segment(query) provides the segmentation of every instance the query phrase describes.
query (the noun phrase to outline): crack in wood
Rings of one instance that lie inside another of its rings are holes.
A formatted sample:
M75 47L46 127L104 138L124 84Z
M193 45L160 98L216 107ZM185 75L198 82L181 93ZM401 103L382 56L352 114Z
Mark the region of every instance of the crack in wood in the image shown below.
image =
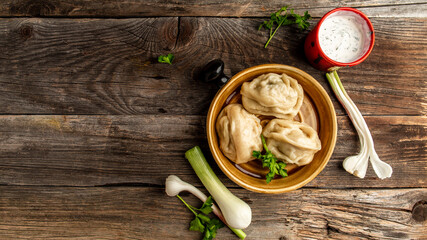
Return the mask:
M334 233L340 233L341 231L337 228L330 226L329 221L326 221L326 228L328 237L330 234L331 236L332 231Z
M178 44L179 38L180 38L181 30L181 17L178 17L177 26L177 32L174 46L172 50L175 50Z

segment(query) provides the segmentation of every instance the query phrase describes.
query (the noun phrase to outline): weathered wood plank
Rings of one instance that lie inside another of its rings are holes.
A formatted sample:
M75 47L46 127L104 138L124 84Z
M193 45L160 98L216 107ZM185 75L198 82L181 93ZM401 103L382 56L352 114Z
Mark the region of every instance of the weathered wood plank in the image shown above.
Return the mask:
M178 80L162 75L170 69L160 64L154 68L151 63L157 56L174 48L176 41L178 18L162 18L156 19L96 20L26 19L2 20L1 34L3 38L0 49L5 55L1 58L0 77L1 88L0 95L2 106L2 113L17 113L34 112L51 113L59 111L74 112L102 113L111 112L127 114L149 112L163 112L170 108L177 108L186 111L190 106L181 106L192 102L196 105L199 100L193 97L190 89L181 88ZM175 102L176 96L182 96L185 101ZM165 101L171 105L166 107Z
M256 30L261 19L182 18L178 27L178 18L118 19L60 19L19 18L19 19L0 19L0 50L3 54L0 58L0 114L155 114L160 113L194 115L205 114L216 91L215 87L202 84L195 80L195 74L202 65L215 58L222 58L226 64L226 73L232 75L248 67L265 63L279 63L295 66L309 73L323 85L332 97L331 91L323 74L310 66L305 59L302 46L306 33L287 26L277 33L267 49L263 49L268 33ZM376 32L376 45L370 57L363 63L353 68L340 70L340 75L350 94L364 115L425 115L426 90L425 81L427 65L426 57L427 45L425 38L427 31L427 19L372 19ZM176 57L173 65L156 63L156 57L172 51ZM333 97L338 115L344 115L343 109Z
M215 171L228 187L238 187L219 170L211 157L207 146L205 130L205 116L173 116L155 115L133 116L0 116L0 184L24 185L87 186L128 183L160 185L169 174L181 175L186 180L195 182L197 178L184 156L185 151L196 145L201 145ZM400 116L380 117L371 116L366 118L374 138L379 156L394 168L393 178L380 181L370 167L365 179L359 179L347 173L342 167L343 159L358 152L359 148L358 140L354 130L347 117L338 117L338 139L332 158L325 169L307 186L327 188L345 188L349 187L380 188L427 187L427 166L426 162L427 136L427 118L419 116L407 117Z
M80 239L199 239L200 233L187 230L193 216L177 198L166 196L163 187L62 188L58 187L20 187L0 186L0 239L55 239L59 238ZM425 217L416 216L416 212L426 211L427 189L375 190L324 190L308 189L298 190L288 194L266 195L252 193L242 189L232 189L233 193L242 198L251 206L253 213L252 223L245 231L248 235L247 239L404 239L421 239L426 236ZM218 231L217 239L236 239L230 230L223 228ZM192 196L183 193L184 198L191 204L197 206L201 203Z
M340 70L340 76L347 90L363 114L368 115L426 115L427 88L425 82L427 71L427 44L425 40L427 33L427 25L425 20L414 19L412 27L408 25L408 18L402 21L398 19L388 20L376 18L372 20L376 33L375 45L372 53L364 62L357 66ZM318 80L331 96L333 95L323 73L315 69L308 64L305 58L303 46L306 33L302 33L292 28L287 28L277 32L275 38L270 43L267 49L260 48L268 40L268 33L257 31L256 27L260 24L259 19L236 19L232 20L221 18L182 18L178 45L191 46L191 52L185 56L195 56L201 62L206 62L213 57L225 59L230 68L232 74L241 70L255 65L267 63L278 63L295 66L305 71ZM343 114L343 110L337 101L334 101L338 114ZM401 56L411 56L403 60ZM186 52L186 48L180 47ZM317 24L314 20L312 25Z
M321 17L328 11L334 8L341 7L352 7L360 9L370 17L427 17L427 3L423 0L413 0L397 1L377 0L363 1L357 0L335 1L331 0L325 1L307 1L289 0L285 2L277 0L267 1L258 0L228 1L224 0L184 1L175 2L154 0L139 0L129 1L125 0L113 1L111 0L107 1L79 0L75 1L55 0L4 0L0 8L0 16L68 16L77 17L82 16L105 17L121 17L134 16L145 17L149 16L153 17L158 16L209 16L232 17L261 17L268 16L273 12L286 5L293 7L299 12L308 11L315 17Z

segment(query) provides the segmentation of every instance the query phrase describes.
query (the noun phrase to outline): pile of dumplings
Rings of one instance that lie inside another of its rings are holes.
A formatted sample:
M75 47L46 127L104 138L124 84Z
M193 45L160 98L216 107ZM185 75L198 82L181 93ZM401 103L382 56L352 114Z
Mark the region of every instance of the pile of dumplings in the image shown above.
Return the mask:
M220 144L220 148L224 155L232 161L238 164L246 163L255 159L252 155L252 151L262 151L263 147L261 138L261 134L265 137L266 143L268 148L279 160L300 166L310 163L313 159L315 153L321 149L321 143L317 133L312 127L307 124L292 120L298 113L303 103L304 93L303 89L297 80L285 74L268 73L260 76L249 82L243 83L240 93L242 96L242 104L238 103L229 104L222 109L217 119L216 128ZM273 117L263 129L261 121L257 116L269 116Z

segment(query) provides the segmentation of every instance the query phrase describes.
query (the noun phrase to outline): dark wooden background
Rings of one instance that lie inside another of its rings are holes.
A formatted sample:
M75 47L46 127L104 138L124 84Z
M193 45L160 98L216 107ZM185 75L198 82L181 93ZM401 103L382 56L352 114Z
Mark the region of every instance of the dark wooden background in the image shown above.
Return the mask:
M168 197L164 192L164 180L171 173L201 188L201 183L184 157L184 152L195 145L201 146L218 176L232 192L249 203L253 212L253 222L245 231L251 239L426 239L427 193L427 133L427 1L332 1L189 1L182 3L175 1L138 0L132 1L3 0L0 4L0 239L200 239L200 233L187 231L192 215L177 198ZM204 63L219 57L226 63L226 74L232 75L245 68L266 63L279 63L298 67L315 77L330 95L336 109L339 129L336 147L331 160L319 176L302 189L285 194L267 195L250 192L231 182L216 166L210 156L205 133L205 119L210 102L217 91L216 87L198 82L194 75ZM340 76L346 89L365 117L373 136L379 156L394 168L391 179L379 180L370 166L365 179L355 178L342 168L343 159L358 152L358 138L349 119L330 89L324 75L309 65L303 54L303 43L306 33L287 26L279 30L267 49L262 48L268 37L267 31L257 31L258 25L286 3L302 14L306 9L313 16L311 29L325 13L336 7L355 7L369 16L376 30L376 42L372 54L361 65L340 70ZM172 65L157 63L157 56L172 52L176 58ZM216 239L237 239L230 230L222 228ZM196 206L199 201L185 193L183 197Z

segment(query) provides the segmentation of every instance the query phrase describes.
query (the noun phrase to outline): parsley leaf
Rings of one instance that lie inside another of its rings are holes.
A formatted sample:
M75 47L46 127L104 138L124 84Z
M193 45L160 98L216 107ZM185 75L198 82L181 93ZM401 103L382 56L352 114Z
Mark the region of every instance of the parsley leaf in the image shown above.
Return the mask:
M203 233L205 229L205 227L202 223L200 219L196 216L190 223L190 227L189 230L192 231L198 231Z
M260 30L264 27L265 29L269 30L269 38L267 42L263 48L267 48L268 45L271 40L274 36L277 31L282 25L286 25L297 24L298 27L302 30L306 30L309 26L310 25L308 21L311 17L309 13L307 11L302 15L295 14L293 9L290 9L290 13L287 13L288 6L286 6L275 12L270 15L270 19L269 21L265 21L259 26L258 30ZM273 29L276 24L276 26L273 32Z
M210 195L200 209L194 207L188 204L178 195L177 196L187 207L191 211L192 211L195 217L190 223L189 231L198 231L203 233L203 240L212 240L216 235L218 229L224 227L224 224L217 218L211 218L206 214L212 213L212 208L213 200ZM198 214L196 211L202 212Z
M174 59L174 55L171 53L167 54L169 55L160 55L158 58L158 62L163 63L173 64L172 63L172 62Z
M309 25L310 25L308 21L311 17L308 13L307 11L301 16L293 12L293 9L291 9L291 16L295 18L295 22L301 30L305 30L308 29Z
M211 196L209 196L206 201L205 201L200 209L197 209L201 212L206 215L212 212L212 210L213 200Z
M209 223L211 219L207 216L202 214L197 214L196 217L200 219L203 223Z
M220 228L224 227L224 225L219 219L215 218L214 218L206 225L207 229L205 232L203 240L210 240L216 237L217 230Z
M253 151L252 156L262 161L262 166L268 168L269 172L266 176L266 183L270 183L273 178L277 175L282 175L280 176L284 177L288 176L287 171L285 168L286 167L286 163L282 162L277 162L277 159L274 154L270 151L269 151L265 140L263 135L261 135L261 137L263 145L265 152L266 153L262 155L260 151Z

